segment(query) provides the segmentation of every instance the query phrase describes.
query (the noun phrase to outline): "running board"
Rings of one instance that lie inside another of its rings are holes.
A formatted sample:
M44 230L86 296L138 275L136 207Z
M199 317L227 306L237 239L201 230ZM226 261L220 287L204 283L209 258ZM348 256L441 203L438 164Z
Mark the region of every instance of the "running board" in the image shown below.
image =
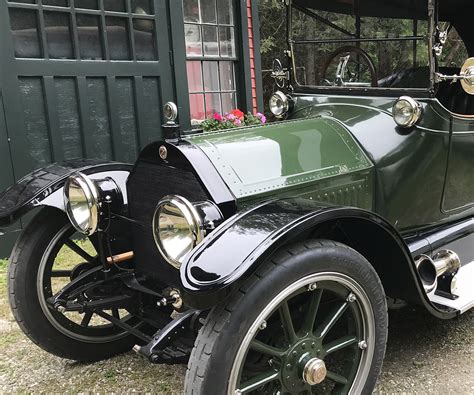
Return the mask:
M456 282L457 289L455 293L459 297L454 300L435 294L435 291L431 292L428 296L431 302L457 310L462 314L474 307L474 261L461 267L456 275L457 279L457 284Z

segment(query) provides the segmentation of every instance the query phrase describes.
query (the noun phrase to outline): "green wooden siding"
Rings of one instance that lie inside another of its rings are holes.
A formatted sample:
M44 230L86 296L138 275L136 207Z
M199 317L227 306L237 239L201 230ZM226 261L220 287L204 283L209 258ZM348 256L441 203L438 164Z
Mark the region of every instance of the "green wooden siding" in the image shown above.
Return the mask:
M166 101L175 101L179 106L181 126L186 130L190 128L190 118L182 4L181 0L120 0L109 2L90 0L68 0L54 2L1 0L0 8L0 191L29 172L52 162L71 160L84 157L133 162L141 149L150 142L161 138L162 106ZM240 108L251 109L251 86L248 56L248 31L245 0L235 0L239 34L239 73ZM11 235L12 230L18 230L19 225L11 229L0 231L0 256L8 254L16 234ZM137 4L148 14L138 13Z
M4 99L0 116L0 189L2 190L30 171L53 162L71 160L84 157L133 162L141 148L161 137L162 109L164 102L176 99L170 54L171 42L169 31L169 0L98 2L81 0L57 2L60 6L49 6L44 2L16 2L0 1L0 89ZM8 252L11 242L0 235L0 255ZM135 7L138 2L148 15L137 14Z

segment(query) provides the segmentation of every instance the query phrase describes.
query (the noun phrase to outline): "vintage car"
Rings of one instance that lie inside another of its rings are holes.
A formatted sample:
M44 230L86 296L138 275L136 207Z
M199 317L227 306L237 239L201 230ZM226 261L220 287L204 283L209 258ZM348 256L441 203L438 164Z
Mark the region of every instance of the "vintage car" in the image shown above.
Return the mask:
M439 319L451 319L469 310L474 304L474 46L473 1L461 0L286 0L288 32L284 62L275 61L273 75L279 89L270 100L271 111L280 121L269 125L206 133L180 131L177 108L172 102L165 105L165 138L146 147L134 165L83 160L52 165L28 175L0 195L0 226L11 224L31 210L38 209L14 247L9 266L9 297L14 316L29 339L52 354L79 361L96 361L133 349L153 363L188 363L184 392L191 394L250 394L370 393L374 388L383 363L388 329L388 308L417 303Z

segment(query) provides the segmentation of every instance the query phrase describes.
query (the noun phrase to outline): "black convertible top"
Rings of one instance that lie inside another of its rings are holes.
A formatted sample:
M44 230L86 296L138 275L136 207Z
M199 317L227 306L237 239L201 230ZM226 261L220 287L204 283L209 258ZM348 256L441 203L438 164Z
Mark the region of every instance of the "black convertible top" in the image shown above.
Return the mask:
M426 20L428 15L428 0L293 0L293 4L319 11L326 11L366 17L377 17ZM465 43L470 55L474 57L474 26L472 14L474 16L474 0L434 0L439 10L439 19L442 21L448 21L453 24Z

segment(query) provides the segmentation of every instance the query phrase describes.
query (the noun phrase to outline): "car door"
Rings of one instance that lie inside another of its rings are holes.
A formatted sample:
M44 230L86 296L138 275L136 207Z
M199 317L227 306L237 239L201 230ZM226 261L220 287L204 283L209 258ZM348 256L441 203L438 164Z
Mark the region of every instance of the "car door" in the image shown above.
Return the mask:
M446 115L450 118L451 132L448 166L447 170L442 208L446 212L450 213L468 211L474 212L474 115L465 115L449 113ZM470 96L468 99L474 103L474 96Z

